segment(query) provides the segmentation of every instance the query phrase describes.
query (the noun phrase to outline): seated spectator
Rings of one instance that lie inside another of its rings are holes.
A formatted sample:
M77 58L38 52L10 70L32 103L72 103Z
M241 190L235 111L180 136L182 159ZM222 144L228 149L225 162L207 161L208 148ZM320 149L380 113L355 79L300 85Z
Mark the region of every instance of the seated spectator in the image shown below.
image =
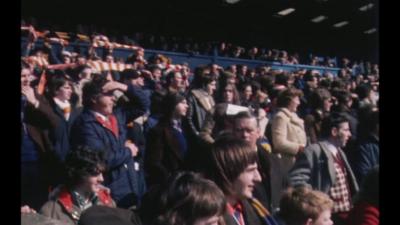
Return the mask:
M225 212L226 202L224 194L215 183L202 177L198 174L190 172L180 172L171 176L167 182L154 191L155 195L149 196L148 201L144 202L143 208L141 209L143 221L146 224L165 225L182 225L186 224L195 225L220 225L224 224L222 216Z
M224 215L224 220L227 225L234 225L238 224L249 225L269 225L276 224L276 222L268 211L258 200L253 197L253 191L256 183L261 182L261 176L257 167L257 152L252 149L246 142L233 137L234 136L227 135L216 140L212 148L208 153L208 163L203 170L207 177L214 181L224 193L227 200L227 209Z
M22 213L21 216L21 225L65 225L66 223L62 221L50 218L37 213Z
M276 154L271 152L271 147L267 139L261 135L261 130L259 120L249 112L239 112L234 119L234 127L233 132L236 138L243 140L255 151L257 152L258 162L258 169L262 178L262 182L255 185L255 188L253 193L255 197L269 209L274 212L278 209L281 192L285 184L285 174L282 173L282 159Z
M82 212L90 207L94 205L103 205L111 207L115 207L115 204L109 193L101 184L104 181L103 174L106 168L104 156L104 153L94 150L89 147L80 146L75 150L68 154L65 165L67 178L65 185L62 185L54 189L50 194L49 201L42 206L40 213L48 217L62 221L68 224L76 224L79 219Z
M134 211L126 209L118 208L113 208L101 205L97 205L91 207L83 212L78 222L78 225L142 225L141 221L138 215Z
M280 210L278 214L278 220L286 225L333 225L331 218L331 212L333 205L332 200L325 194L319 191L312 190L311 188L305 187L299 187L297 188L288 188L284 193L281 199L280 204Z

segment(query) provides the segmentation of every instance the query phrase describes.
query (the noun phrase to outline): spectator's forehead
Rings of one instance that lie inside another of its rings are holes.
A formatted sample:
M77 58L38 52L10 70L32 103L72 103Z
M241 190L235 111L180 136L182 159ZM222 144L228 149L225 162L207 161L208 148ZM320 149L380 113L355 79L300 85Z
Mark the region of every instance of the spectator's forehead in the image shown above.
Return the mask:
M21 71L21 76L29 76L31 73L31 71L27 68L23 68Z

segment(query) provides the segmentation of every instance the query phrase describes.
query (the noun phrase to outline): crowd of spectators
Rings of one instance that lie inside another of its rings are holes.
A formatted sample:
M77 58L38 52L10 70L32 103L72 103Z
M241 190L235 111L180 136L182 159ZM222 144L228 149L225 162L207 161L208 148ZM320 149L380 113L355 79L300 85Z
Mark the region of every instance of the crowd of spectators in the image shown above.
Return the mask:
M26 39L21 48L21 218L27 223L47 219L55 224L107 224L155 224L172 225L195 224L238 224L242 225L265 224L340 224L361 225L364 217L379 225L379 201L364 198L367 192L376 191L359 187L379 165L379 65L364 65L344 59L341 65L339 74L323 73L313 70L282 71L265 66L250 68L246 65L231 65L225 68L217 64L201 65L176 64L166 56L159 54L144 58L145 49L153 48L171 51L194 52L233 57L279 61L286 64L299 63L299 59L285 51L260 51L255 47L247 51L232 45L221 43L210 52L198 44L169 44L154 36L136 35L136 39L123 41L98 34L69 33L39 30L32 26L23 25L21 30ZM115 58L113 52L119 48L129 49L132 53L128 58ZM79 41L89 43L89 49L78 46ZM44 45L38 45L38 40L44 40ZM363 196L355 202L353 196ZM37 219L26 219L36 215Z

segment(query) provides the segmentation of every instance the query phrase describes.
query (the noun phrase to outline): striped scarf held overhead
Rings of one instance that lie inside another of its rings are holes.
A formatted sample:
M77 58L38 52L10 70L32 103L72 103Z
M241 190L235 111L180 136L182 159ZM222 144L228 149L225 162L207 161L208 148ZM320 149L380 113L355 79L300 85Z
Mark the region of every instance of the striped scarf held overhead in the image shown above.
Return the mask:
M98 35L94 37L92 41L92 46L95 47L115 48L118 48L134 50L144 51L144 49L143 48L138 46L121 44L114 42L110 42L108 38L106 36L102 35Z
M272 217L270 212L256 199L254 198L250 198L249 201L251 205L252 205L256 212L259 217L262 218L265 225L279 225L279 223Z

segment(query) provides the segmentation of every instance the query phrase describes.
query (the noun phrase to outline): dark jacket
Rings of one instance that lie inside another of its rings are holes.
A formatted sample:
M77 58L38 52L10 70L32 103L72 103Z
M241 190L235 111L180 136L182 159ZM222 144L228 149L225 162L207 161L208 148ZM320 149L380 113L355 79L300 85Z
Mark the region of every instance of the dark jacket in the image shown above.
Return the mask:
M283 172L283 163L280 155L273 153L268 152L260 146L258 147L259 169L260 173L262 177L262 184L265 189L266 195L267 193L266 199L258 195L260 194L255 193L255 197L261 201L271 212L277 211L279 207L280 199L282 193L284 189L287 185L287 181L286 176ZM258 187L256 185L255 189L256 191Z
M379 164L379 157L380 153L379 148L379 141L377 137L372 135L370 135L370 136L360 143L360 144L355 152L352 163L352 167L356 177L360 184L369 171Z
M181 151L178 141L174 134L174 129L171 124L167 121L160 121L155 127L150 130L146 140L147 145L146 147L145 162L144 162L147 180L147 184L150 186L162 183L162 180L167 178L170 174L185 167L185 158Z
M188 98L188 104L189 106L187 115L188 123L190 126L191 133L197 136L198 136L201 129L204 123L207 113L212 111L215 104L215 103L212 97L208 95L205 91L200 89L196 89L191 91ZM207 104L207 99L211 99L211 104Z
M49 131L51 127L55 127L57 124L57 118L52 112L51 107L43 96L36 95L36 97L39 102L39 106L36 110L32 105L28 104L24 110L24 122L28 133L38 148L40 156L46 153L54 153L54 152L49 136Z
M57 118L57 123L56 125L50 134L50 137L54 147L55 152L61 161L64 161L67 154L70 150L70 136L72 125L83 109L77 108L71 105L71 110L70 115L68 121L64 118L64 114L62 110L57 106L55 102L51 99L49 102L55 115Z
M130 121L135 118L144 114L144 104L147 100L140 90L130 84L128 87L128 96L135 95L141 100L140 108L115 108L113 113L117 118L119 134L117 138L109 129L104 127L101 123L97 121L94 114L88 109L84 109L82 113L76 120L72 128L71 145L75 147L79 145L87 145L95 149L106 151L107 172L105 174L105 180L104 184L111 189L111 194L119 207L126 208L138 203L141 200L139 194L144 192L145 187L138 182L138 174L135 169L135 163L130 150L124 146L127 139L126 121Z
M43 96L37 95L35 96L39 102L39 106L36 110L32 105L28 104L25 109L24 114L24 122L27 132L35 144L39 154L39 163L44 174L43 175L47 181L49 185L53 183L55 179L59 176L59 169L60 164L58 158L57 159L50 137L51 129L57 126L57 118L52 111L51 107Z
M276 225L277 223L273 217L269 216L268 217L268 222L258 214L255 208L254 208L250 202L250 200L244 200L242 201L243 211L243 217L245 224L246 225ZM227 212L223 215L223 217L226 224L227 225L237 225L237 223L233 217Z

